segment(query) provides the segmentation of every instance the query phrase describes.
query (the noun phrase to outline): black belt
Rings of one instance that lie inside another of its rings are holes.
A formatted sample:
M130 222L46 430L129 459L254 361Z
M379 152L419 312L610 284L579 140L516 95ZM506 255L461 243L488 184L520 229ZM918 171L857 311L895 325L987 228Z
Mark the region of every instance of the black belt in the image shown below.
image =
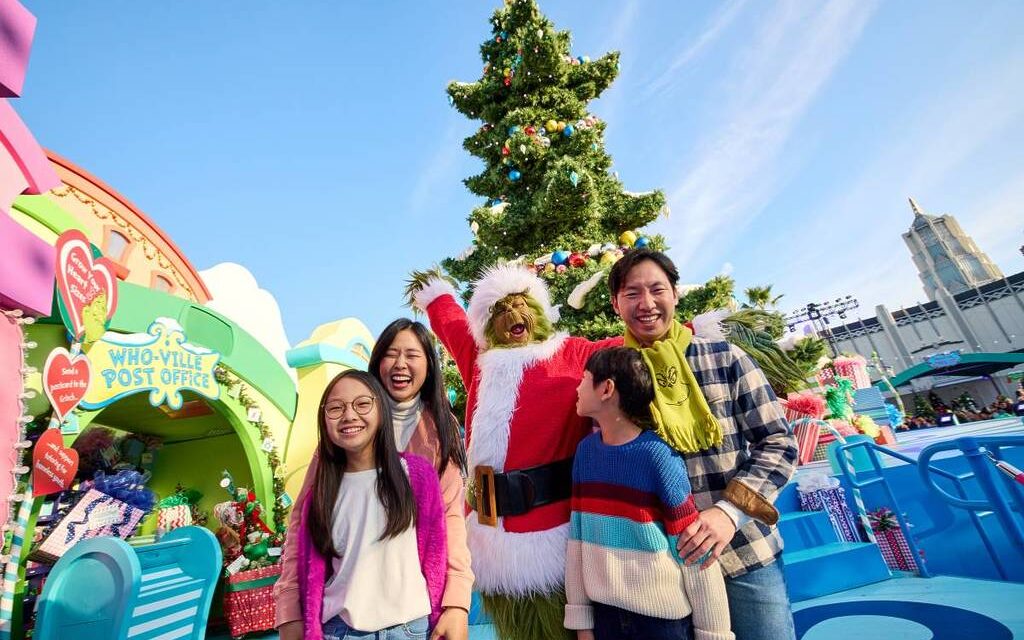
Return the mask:
M495 473L492 467L478 465L475 469L475 499L479 523L496 526L498 517L522 515L537 507L571 498L572 473L573 457L558 461L522 470L514 470L504 473Z

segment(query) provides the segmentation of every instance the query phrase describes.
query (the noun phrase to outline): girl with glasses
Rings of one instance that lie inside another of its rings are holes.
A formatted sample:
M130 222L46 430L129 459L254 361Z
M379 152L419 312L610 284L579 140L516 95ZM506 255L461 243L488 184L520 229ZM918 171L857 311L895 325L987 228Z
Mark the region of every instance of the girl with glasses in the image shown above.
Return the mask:
M312 471L312 487L304 503L296 508L300 515L295 526L289 529L291 561L303 570L295 582L301 617L279 627L281 639L359 639L398 640L408 638L426 638L439 617L447 567L445 516L437 474L432 464L418 455L397 453L390 400L380 383L366 372L348 370L333 379L323 394L318 413L317 465Z
M437 354L430 333L423 324L401 317L391 323L380 335L371 354L368 370L386 390L385 402L391 411L394 440L399 451L416 454L432 462L440 481L445 511L446 537L448 554L445 586L441 602L442 612L432 634L432 639L466 640L468 636L468 618L473 580L466 538L463 476L465 472L465 454L458 424L451 411ZM285 546L281 577L276 584L278 628L284 632L284 624L301 618L297 588L300 570L292 541L290 537ZM319 459L315 454L306 475L306 479L293 508L289 527L293 528L312 485Z

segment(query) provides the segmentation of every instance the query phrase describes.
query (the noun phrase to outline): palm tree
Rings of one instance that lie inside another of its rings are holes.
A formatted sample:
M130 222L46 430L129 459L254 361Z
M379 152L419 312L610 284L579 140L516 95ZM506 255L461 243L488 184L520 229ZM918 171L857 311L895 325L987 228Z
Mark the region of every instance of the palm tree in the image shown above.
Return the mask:
M744 308L754 308L763 310L769 307L774 307L784 295L772 296L772 285L754 286L747 288L744 292L748 300L748 304L744 304Z

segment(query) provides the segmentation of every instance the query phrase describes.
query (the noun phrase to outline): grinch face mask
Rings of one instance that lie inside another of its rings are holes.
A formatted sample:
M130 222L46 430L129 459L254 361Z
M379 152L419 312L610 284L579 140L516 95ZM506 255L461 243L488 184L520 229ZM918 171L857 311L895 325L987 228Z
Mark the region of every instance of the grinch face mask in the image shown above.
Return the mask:
M545 340L551 336L553 331L550 323L545 316L539 303L524 293L507 295L492 306L490 319L485 331L489 344L493 347L511 348Z

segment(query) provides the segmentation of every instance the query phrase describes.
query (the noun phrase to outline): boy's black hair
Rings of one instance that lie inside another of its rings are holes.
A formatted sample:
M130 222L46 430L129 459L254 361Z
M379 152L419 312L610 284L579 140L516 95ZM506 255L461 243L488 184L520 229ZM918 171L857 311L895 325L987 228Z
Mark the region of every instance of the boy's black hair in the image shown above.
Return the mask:
M637 249L628 251L613 265L608 278L609 289L613 299L625 284L626 277L633 267L646 260L654 262L666 275L670 284L673 288L679 283L679 273L671 259L665 253L648 249Z
M644 430L652 427L650 407L655 395L652 376L639 351L625 347L611 347L594 352L587 360L585 370L591 374L595 385L610 379L614 382L615 388L619 394L619 409Z

